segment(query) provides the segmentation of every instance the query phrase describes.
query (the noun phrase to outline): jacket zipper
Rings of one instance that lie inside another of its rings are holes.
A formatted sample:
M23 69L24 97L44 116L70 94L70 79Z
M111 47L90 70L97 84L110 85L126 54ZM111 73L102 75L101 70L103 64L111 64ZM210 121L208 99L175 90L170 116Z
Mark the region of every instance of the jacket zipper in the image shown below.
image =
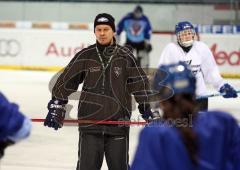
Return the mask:
M105 77L106 68L104 66L103 69L103 78L102 85L103 93L104 95L105 83L105 79L106 75Z
M114 53L111 55L107 63L106 62L106 66L105 66L101 55L96 45L96 50L98 55L101 62L102 67L103 71L103 75L102 88L102 94L106 93L105 92L105 80L106 76L105 73L106 75L106 70L112 59L114 55ZM115 50L114 51L116 50L117 46L115 46Z

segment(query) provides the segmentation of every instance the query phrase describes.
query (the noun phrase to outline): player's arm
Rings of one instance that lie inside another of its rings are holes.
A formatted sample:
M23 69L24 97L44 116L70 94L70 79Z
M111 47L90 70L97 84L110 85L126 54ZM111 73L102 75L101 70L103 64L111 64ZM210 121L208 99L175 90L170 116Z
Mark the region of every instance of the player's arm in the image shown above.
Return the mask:
M119 44L121 40L120 36L122 32L125 28L124 29L125 25L124 26L126 19L127 16L126 16L124 17L123 17L117 25L116 30L116 34L115 39L116 37L116 42Z
M223 152L226 159L231 167L232 170L236 170L240 169L240 128L239 124L235 118L229 113L219 112L215 112L215 121L216 121L220 122L215 125L218 125L222 130L222 131L224 138L224 142L222 146L222 150L225 152Z
M144 37L146 40L150 40L152 32L152 28L148 18L146 17L144 17L145 23L146 21L146 26L144 32Z
M220 74L219 70L216 63L213 55L209 48L205 44L201 43L199 46L198 52L199 50L201 54L202 52L202 57L203 57L202 61L203 61L201 65L201 70L203 73L204 78L207 83L211 83L216 89L220 89L220 88L224 83L224 81Z
M135 155L133 159L133 162L130 169L133 170L147 170L145 169L153 170L157 170L161 169L162 170L166 170L165 168L165 164L167 163L164 162L165 158L164 154L165 152L161 149L165 147L162 143L163 140L160 139L161 136L154 132L155 128L150 127L146 127L141 131L139 139L139 143L137 147Z
M235 97L233 98L237 97L237 93L235 89L232 86L225 82L221 76L218 68L213 55L209 48L204 44L202 43L199 50L201 50L203 54L201 55L205 56L203 58L203 62L201 65L201 71L203 72L204 80L209 83L213 85L215 89L221 92L226 94L222 96L224 97L227 98Z
M150 42L151 34L152 34L152 30L151 25L147 17L145 16L144 15L144 19L146 23L146 26L144 30L144 43L145 49L147 52L151 52L152 50L152 46Z
M229 126L231 126L231 129L229 129L229 134L233 134L230 137L230 147L229 145L230 152L230 156L233 163L234 169L235 170L236 170L240 169L240 153L239 155L240 151L240 127L235 119L232 119L232 123L229 123Z
M19 109L18 105L9 102L5 96L1 93L0 94L0 114L1 112L0 119L0 159L4 154L4 152L5 148L28 137L30 133L32 125L30 119L23 115L19 110Z
M116 31L116 35L119 36L120 36L120 35L122 32L124 28L124 23L126 19L126 17L123 17L117 25Z

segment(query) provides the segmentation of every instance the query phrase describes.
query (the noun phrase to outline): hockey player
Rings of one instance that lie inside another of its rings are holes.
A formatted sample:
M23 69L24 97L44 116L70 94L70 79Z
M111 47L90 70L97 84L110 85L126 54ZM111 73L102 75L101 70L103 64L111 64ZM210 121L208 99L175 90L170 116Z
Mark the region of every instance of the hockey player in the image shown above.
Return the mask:
M223 80L220 74L212 53L206 44L200 41L194 41L195 33L193 25L189 22L186 21L177 23L175 28L175 32L177 37L177 43L170 42L164 49L160 57L159 65L175 63L179 61L183 61L190 65L192 72L195 76L197 81L197 85L196 92L197 97L204 96L207 92L205 83L209 83L213 85L218 92L225 93L222 97L229 98L233 98L237 97L236 90L230 85ZM208 107L208 98L198 100L200 110L206 110Z
M104 155L109 169L114 170L128 170L129 125L104 124L103 121L120 121L122 120L129 121L131 116L131 94L134 94L136 100L139 104L139 110L145 120L152 114L147 97L148 81L146 75L141 68L138 68L134 57L128 48L122 47L117 44L114 37L115 29L114 18L109 14L103 13L96 16L94 23L94 31L96 38L96 43L88 47L77 53L65 69L58 79L52 90L52 98L48 105L49 112L43 125L57 129L62 127L66 111L66 105L68 101L68 96L72 93L77 91L79 84L83 83L81 94L79 101L78 113L79 125L79 146L77 170L97 170L101 169Z
M19 141L28 137L30 133L31 129L31 123L30 119L25 116L19 111L18 106L18 105L9 102L1 92L0 93L0 159L3 157L5 148Z
M131 170L208 170L240 170L240 129L235 119L230 114L218 111L195 112L196 102L195 100L196 80L188 66L183 61L176 64L166 65L161 65L154 79L155 90L159 91L160 99L160 105L163 110L163 116L162 120L155 121L150 124L141 131L139 142L131 168Z
M135 50L137 55L137 59L139 66L146 66L147 63L148 65L148 54L152 49L152 45L151 47L150 41L152 30L151 25L148 18L143 14L143 10L141 6L139 6L139 5L135 7L134 11L129 13L120 20L117 27L117 36L119 37L123 30L124 31L126 32L126 42L125 44L131 47ZM141 63L142 58L143 60L144 58L145 63ZM147 56L143 56L143 54L145 55ZM145 52L146 54L143 53Z

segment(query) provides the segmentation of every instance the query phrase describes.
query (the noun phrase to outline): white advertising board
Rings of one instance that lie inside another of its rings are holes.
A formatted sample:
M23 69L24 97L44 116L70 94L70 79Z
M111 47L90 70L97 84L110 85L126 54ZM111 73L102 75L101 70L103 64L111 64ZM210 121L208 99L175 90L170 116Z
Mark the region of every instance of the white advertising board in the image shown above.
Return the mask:
M4 30L0 29L0 59L1 57L0 65L14 65L37 66L65 66L77 52L91 44L95 43L94 34L90 31L79 31L45 30L22 30L18 29L8 30ZM14 53L14 55L8 55ZM10 42L16 42L14 43Z
M95 43L95 34L90 30L62 30L40 29L0 29L0 65L10 66L13 65L40 67L48 67L65 66L69 62L76 52L77 52L91 44ZM221 73L228 74L240 74L240 35L236 34L202 34L200 36L201 40L209 46L213 53ZM170 42L174 40L174 35L170 34L161 34L153 34L151 41L154 50L150 54L150 68L156 68L163 48Z
M201 40L205 42L208 45L212 52L215 58L215 60L220 69L221 73L228 74L240 74L240 35L226 34L217 34L213 35L209 34L204 34L201 36Z

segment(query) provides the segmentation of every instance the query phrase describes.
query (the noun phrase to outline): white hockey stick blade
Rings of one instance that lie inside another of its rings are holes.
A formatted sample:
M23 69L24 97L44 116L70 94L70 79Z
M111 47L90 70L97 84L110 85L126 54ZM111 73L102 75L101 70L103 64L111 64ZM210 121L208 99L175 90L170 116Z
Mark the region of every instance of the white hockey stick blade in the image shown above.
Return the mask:
M210 97L214 97L221 96L225 95L225 93L214 93L216 94L211 94L203 96L199 96L195 98L197 99L205 99ZM240 93L240 90L235 91L238 93Z

